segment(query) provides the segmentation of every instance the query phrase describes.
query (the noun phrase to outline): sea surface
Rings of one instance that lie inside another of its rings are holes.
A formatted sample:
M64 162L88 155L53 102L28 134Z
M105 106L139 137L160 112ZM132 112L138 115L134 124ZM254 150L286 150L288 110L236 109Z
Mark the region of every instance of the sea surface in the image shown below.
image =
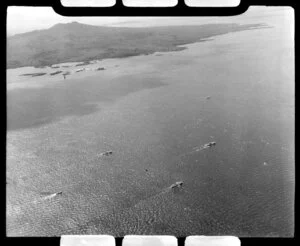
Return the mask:
M200 235L228 235L266 237L292 237L294 232L294 187L295 183L294 132L295 98L293 16L292 9L272 11L256 20L251 18L251 23L266 23L268 28L249 30L213 37L206 41L187 45L184 51L159 53L119 59L110 59L99 61L84 67L89 68L105 67L102 71L85 71L71 74L64 80L62 75L30 77L19 74L38 72L54 72L62 69L28 67L7 70L7 192L6 219L8 236L59 236L65 234L109 234L115 236L123 236L129 234L168 234L177 236ZM170 189L171 184L183 180L183 187L179 189ZM75 71L80 68L70 64L61 70ZM204 144L215 141L215 146L203 149ZM100 156L104 151L112 151L112 155ZM244 24L241 17L238 23Z

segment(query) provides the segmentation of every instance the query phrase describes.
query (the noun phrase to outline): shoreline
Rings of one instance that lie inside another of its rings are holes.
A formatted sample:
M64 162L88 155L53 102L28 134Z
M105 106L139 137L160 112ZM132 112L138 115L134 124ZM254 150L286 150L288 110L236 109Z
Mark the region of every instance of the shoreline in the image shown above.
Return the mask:
M83 59L79 59L70 57L57 63L49 61L43 64L37 65L31 65L29 64L20 66L8 65L7 63L7 69L15 69L20 68L31 67L36 69L49 67L60 64L67 63L89 63L93 61L111 59L119 59L137 56L145 55L149 55L153 54L157 52L168 52L181 51L187 48L183 47L190 44L208 41L212 40L215 36L224 35L234 32L238 32L251 30L258 29L270 28L269 24L263 23L256 23L243 25L237 23L237 29L228 30L228 32L224 33L216 33L209 36L204 35L204 37L197 40L190 40L194 38L188 37L184 40L178 41L182 43L176 44L176 40L170 39L168 46L164 47L165 46L150 47L149 50L143 46L135 48L135 49L122 51L122 47L117 51L113 51L109 53L104 53ZM240 27L245 29L238 29Z
M91 71L96 69L94 67L104 67L104 71L100 73L106 77L111 77L111 72L116 68L120 66L123 67L123 61L127 64L127 59L141 59L139 58L148 59L153 59L150 57L163 56L168 56L174 54L179 54L188 50L195 45L205 45L205 43L209 43L214 42L219 38L226 37L226 36L241 33L239 32L229 32L225 34L217 34L212 37L203 38L199 41L190 43L182 44L177 46L180 50L173 51L171 50L162 52L160 51L156 51L152 53L142 54L127 57L117 58L108 58L100 60L92 60L88 63L83 66L77 66L77 64L82 64L83 61L70 62L66 62L52 65L52 68L49 66L43 68L27 67L23 67L13 68L7 69L7 76L13 75L7 81L7 90L36 87L37 88L64 82L64 80L59 78L60 74L57 74L57 76L50 76L52 72L61 71L65 72L67 71L71 71L71 75L70 79L81 79L85 77L90 77L99 76ZM33 77L19 76L24 73L34 73L36 72L47 72L44 76ZM73 72L78 68L85 68L86 70L82 73L77 73ZM245 31L257 31L266 27L264 25L262 28L250 29L242 30ZM126 64L122 71L124 72L126 69ZM78 76L72 76L73 73L77 75ZM27 81L31 83L23 83ZM266 24L267 28L269 26Z

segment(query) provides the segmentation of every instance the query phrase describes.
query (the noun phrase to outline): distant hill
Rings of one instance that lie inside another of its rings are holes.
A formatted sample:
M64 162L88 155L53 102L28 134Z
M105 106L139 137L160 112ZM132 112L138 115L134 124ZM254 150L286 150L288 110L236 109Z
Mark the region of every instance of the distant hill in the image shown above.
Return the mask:
M94 26L73 22L65 24L57 24L48 29L34 31L7 37L7 68L13 68L25 66L45 66L63 62L84 61L99 59L130 56L142 54L147 54L159 51L172 51L184 49L179 45L196 42L202 39L217 35L245 30L253 28L259 28L265 26L261 24L240 25L236 24L211 24L195 26L178 26L137 28L111 27Z

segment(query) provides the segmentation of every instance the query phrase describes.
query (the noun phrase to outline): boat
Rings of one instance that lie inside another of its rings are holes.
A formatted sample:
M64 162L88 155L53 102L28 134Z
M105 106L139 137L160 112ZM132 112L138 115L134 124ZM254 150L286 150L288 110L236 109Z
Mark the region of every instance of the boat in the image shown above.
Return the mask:
M206 144L202 147L207 148L212 147L212 146L216 145L216 142L210 142Z
M101 153L100 156L108 156L113 154L113 151L108 151Z
M216 145L216 142L211 142L206 145L209 147Z
M170 188L181 188L183 185L183 181L179 181L177 182L173 184L172 184Z

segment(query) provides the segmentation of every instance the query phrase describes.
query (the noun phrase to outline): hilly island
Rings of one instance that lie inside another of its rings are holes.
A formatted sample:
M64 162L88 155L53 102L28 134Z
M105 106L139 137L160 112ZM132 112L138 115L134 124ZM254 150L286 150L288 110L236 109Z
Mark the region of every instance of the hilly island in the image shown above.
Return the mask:
M137 28L121 27L108 27L88 25L75 22L64 24L57 24L48 29L34 31L15 35L7 38L7 68L14 68L28 66L40 67L43 66L48 66L59 63L96 60L108 58L120 58L157 52L178 51L186 48L179 46L186 44L203 41L208 38L218 35L246 30L267 27L263 24L249 24L245 25L233 24L210 24L195 26L172 26L150 27Z

